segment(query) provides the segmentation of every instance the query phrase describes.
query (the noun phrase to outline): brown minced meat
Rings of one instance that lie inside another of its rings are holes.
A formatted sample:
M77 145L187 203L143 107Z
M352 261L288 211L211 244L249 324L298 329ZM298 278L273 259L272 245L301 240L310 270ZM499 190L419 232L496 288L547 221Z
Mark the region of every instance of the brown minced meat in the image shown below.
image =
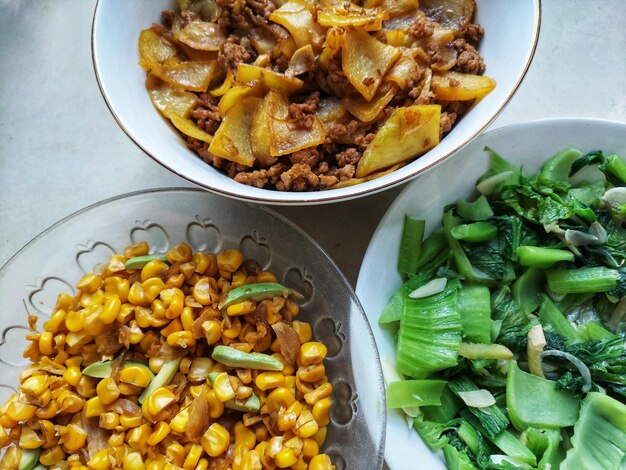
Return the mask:
M275 164L267 168L247 167L211 154L208 150L209 144L185 135L188 147L194 151L207 163L221 170L237 182L255 187L285 191L309 191L330 188L340 182L354 178L357 164L378 130L397 107L418 104L440 104L442 108L440 134L444 135L451 130L457 120L470 106L471 102L442 102L436 100L432 92L422 93L420 86L423 77L420 71L393 99L374 122L365 125L347 113L343 122L335 124L328 130L325 140L321 145L281 156ZM269 0L216 0L222 11L217 23L227 32L228 39L220 48L217 59L224 69L236 70L238 63L253 63L258 56L249 38L255 28L282 28L267 19L276 6ZM321 98L332 96L334 90L344 90L351 86L341 69L341 62L327 70L326 79L333 86L324 86L318 82L315 69L300 77L305 83L304 90L313 90L290 98L289 114L299 129L310 129ZM454 42L441 46L456 51L456 64L449 70L482 75L486 65L476 47L483 34L483 28L475 24L470 24L455 34ZM198 93L199 103L190 116L201 130L214 134L223 119L217 107L219 99L205 93ZM433 34L434 24L425 18L414 22L407 32L416 39L428 38ZM290 58L277 51L269 53L269 67L279 73L286 70ZM442 59L442 51L431 46L425 50L433 64ZM163 26L170 28L175 15L174 11L163 11ZM376 38L386 43L385 31L377 31ZM182 12L192 19L194 13Z

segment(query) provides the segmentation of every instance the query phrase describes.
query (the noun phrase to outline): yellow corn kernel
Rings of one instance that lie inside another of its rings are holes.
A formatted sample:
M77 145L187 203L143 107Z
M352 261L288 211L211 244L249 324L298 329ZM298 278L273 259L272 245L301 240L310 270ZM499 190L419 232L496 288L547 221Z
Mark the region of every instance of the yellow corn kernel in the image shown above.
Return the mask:
M21 433L19 439L19 444L20 448L25 449L36 449L42 446L44 442L42 438L32 429L29 427L25 426L21 428Z
M135 306L128 303L123 303L120 308L116 321L122 324L127 324L134 316Z
M192 250L190 246L183 242L169 250L166 255L168 261L173 264L176 263L182 263L189 262L192 258Z
M319 342L306 342L301 345L298 358L300 364L305 365L320 364L326 356L327 352L327 349L325 345Z
M85 274L79 282L76 287L82 292L88 293L92 293L98 290L102 286L103 282L102 278L96 275L92 274Z
M125 455L123 459L123 470L145 470L145 466L141 454L138 452L133 452Z
M311 459L308 469L311 470L331 470L334 468L331 461L329 456L325 454L318 454Z
M59 432L61 439L59 442L63 445L64 449L70 452L74 452L80 449L85 446L87 435L84 429L79 426L71 423L65 427L61 428Z
M209 255L202 253L197 253L192 256L192 261L196 264L195 270L197 273L202 274L206 271L209 266L210 262Z
M103 378L98 384L96 388L97 394L100 400L103 405L107 405L112 403L118 399L120 394L120 391L114 379L110 378Z
M256 443L256 437L255 433L250 430L246 427L241 422L237 422L234 427L235 439L235 446L240 447L244 447L249 450L253 449Z
M209 403L209 407L210 411L209 413L210 417L215 419L221 417L224 412L224 403L217 396L214 390L209 390L206 392Z
M107 449L102 449L95 454L88 462L88 467L93 470L110 470L110 463Z
M47 406L39 408L36 412L36 416L41 419L51 419L55 417L60 411L58 405L55 401L50 401ZM0 424L5 425L2 421L3 416L0 415Z
M76 413L80 412L83 408L85 404L85 400L77 394L68 390L64 390L61 394L57 401L59 405L61 411L67 413Z
M200 459L204 450L202 446L198 444L193 444L189 450L185 459L183 463L183 468L187 470L194 470Z
M330 398L326 397L321 399L315 403L312 410L312 414L319 426L327 426L329 423L329 414L332 402Z
M271 309L267 311L267 320L270 325L272 325L276 323L281 320L282 320L282 315L278 312ZM275 345L279 347L279 344Z
M40 453L39 460L40 463L45 466L52 466L60 462L65 459L66 455L61 445L56 445L44 450Z
M230 316L237 316L246 315L254 312L256 308L256 303L251 301L244 301L239 303L234 304L227 307L227 314Z
M298 460L296 454L293 449L289 448L284 448L275 455L274 460L276 464L279 468L286 468L290 467L295 464Z
M148 365L151 371L155 374L157 374L160 370L164 362L165 362L163 358L156 356L152 357L151 356L148 362Z
M273 273L266 271L264 271L258 274L257 275L257 282L261 283L270 282L278 282L278 281L276 277Z
M160 260L157 259L150 261L142 268L141 273L141 281L142 283L148 280L148 279L157 277L169 268L168 264Z
M302 453L303 447L303 440L296 436L294 436L284 442L285 447L293 449L297 457Z
M114 433L109 437L108 442L109 446L114 447L116 447L123 446L125 437L125 433L124 432L120 432L118 433Z
M171 346L178 346L183 348L192 347L194 346L196 342L191 331L180 331L169 334L167 337L167 343Z
M166 422L162 421L157 423L154 427L152 432L147 441L147 444L152 447L156 446L160 442L170 433L170 426Z
M296 376L300 381L312 383L314 382L318 382L324 379L325 375L325 368L323 364L312 364L310 365L302 366L297 370Z
M60 309L54 312L51 316L49 320L44 323L43 327L44 331L56 333L61 329L67 315L66 310Z
M147 387L151 380L151 377L145 367L134 365L127 365L119 372L119 380L126 383L138 386L143 388Z
M67 329L71 332L77 332L83 329L84 323L84 316L82 311L69 311L65 319L65 325Z
M244 257L240 250L236 250L231 249L227 250L224 250L217 255L217 259L218 269L221 271L225 271L229 273L233 273L237 271L244 261Z
M315 456L319 454L319 445L313 438L307 438L303 440L302 456L306 459L309 460Z
M213 320L208 320L202 323L202 327L205 332L205 338L208 344L211 345L217 343L221 338L221 326L220 322Z
M201 439L201 444L207 454L211 457L215 457L225 452L228 447L230 440L230 433L224 427L217 423L213 423L207 430Z
M126 441L131 448L135 451L141 452L142 454L147 452L147 442L152 430L150 424L146 423L129 430L126 434Z
M140 306L148 306L150 302L149 303L147 299L142 285L140 282L134 282L131 286L128 295L128 302L133 305Z
M170 422L170 428L175 432L180 433L184 435L187 424L189 420L189 408L183 408L178 412Z
M182 311L180 319L184 330L188 331L192 331L193 325L195 321L193 310L191 307L184 307Z
M8 445L10 441L8 436L7 433L2 425L0 425L0 448L2 448Z
M66 351L71 354L79 354L83 346L93 340L92 336L78 332L71 332L66 335L65 340Z
M129 342L131 344L139 344L143 338L144 338L145 334L138 325L136 321L132 320L130 323L129 329L130 327Z
M52 355L55 350L53 344L53 332L42 332L39 339L39 351L44 355Z
M116 276L112 276L114 277L109 277L104 280L104 291L106 296L110 296L117 295L122 303L124 303L127 301L128 293L130 288L130 284L128 279L123 278Z
M240 470L262 470L262 465L260 459L259 454L257 450L250 450L244 454L241 465Z
M120 418L118 414L114 412L105 412L99 416L99 426L104 429L111 430L115 429L116 427L120 425Z
M76 390L82 397L86 398L90 398L96 395L96 390L95 379L81 374L81 376L76 386Z
M106 297L102 311L100 314L99 318L105 325L112 324L116 319L120 311L121 305L121 301L118 295L114 294Z
M285 409L292 405L295 401L295 397L293 393L288 388L284 387L278 387L273 390L267 397L265 403L274 411L278 411L282 409Z
M209 466L209 462L207 459L203 458L201 458L198 462L195 468L195 470L207 470Z
M84 406L84 409L86 417L96 417L106 412L105 405L102 403L100 398L97 396L87 400Z
M235 397L235 393L233 389L227 373L221 372L215 379L213 385L213 389L217 397L220 401L225 402Z
M165 460L159 460L151 459L149 458L145 463L145 470L164 470L166 465Z
M300 414L296 422L295 430L295 434L299 437L303 438L307 438L312 436L317 432L319 428L318 424L315 420L311 412L308 408L304 408Z
M139 328L147 328L151 326L153 321L152 313L148 307L137 306L135 309L135 322Z
M28 404L22 403L16 400L12 400L9 404L7 408L6 414L10 419L18 422L28 420L34 417L38 407Z
M293 470L306 470L308 469L308 465L307 464L302 457L301 455L298 459L298 461L290 468Z
M212 303L213 298L210 280L206 277L202 277L196 282L191 291L193 298L200 304L204 306Z
M145 400L142 405L142 413L149 421L152 416L156 416L164 409L172 403L176 401L176 397L172 391L165 387L160 387L151 394Z
M97 290L92 293L83 293L80 295L80 299L79 303L82 307L87 308L91 308L99 306L103 304L104 300L104 292L101 290Z
M74 387L78 384L81 376L81 372L80 367L76 366L68 366L63 375L63 379L69 384Z
M330 396L332 392L332 386L329 382L325 382L318 387L313 391L305 394L304 398L307 403L312 406L319 401L325 398Z
M173 290L173 294L168 304L166 301L166 306L165 318L171 319L178 318L182 313L184 307L185 295L181 289L175 288Z
M241 321L236 317L229 322L231 323L230 327L226 328L226 324L227 323L223 322L224 327L223 332L223 336L229 339L234 339L238 337L241 331L242 327Z
M120 425L125 429L135 428L141 425L142 421L142 417L140 415L138 416L132 416L120 415Z
M160 292L165 288L165 284L161 278L155 277L156 278L151 278L144 281L142 285L146 299L150 302L156 299Z
M293 428L296 424L298 418L303 409L303 404L298 401L294 401L288 408L281 413L279 415L276 422L278 429L283 432L287 431Z
M286 376L292 375L294 374L296 370L294 365L288 362L286 358L284 357L282 353L278 352L274 352L273 356L280 360L283 364L283 368L281 371L282 374Z
M280 372L264 372L259 374L258 374L255 380L255 383L259 389L264 391L266 390L284 386L285 382L285 376Z
M147 255L149 252L149 244L145 241L141 241L135 244L127 246L124 250L123 254L125 258L129 259L134 257Z
M166 451L166 458L172 465L176 465L176 467L180 467L183 465L185 457L185 449L181 444L177 443L172 443L174 444L169 445Z
M326 439L327 435L327 428L328 427L324 426L319 428L319 429L312 437L318 445L320 447L323 445Z
M35 375L37 376L32 376L27 379L21 384L20 388L23 393L30 397L35 397L39 395L48 389L49 383L48 376L44 375Z

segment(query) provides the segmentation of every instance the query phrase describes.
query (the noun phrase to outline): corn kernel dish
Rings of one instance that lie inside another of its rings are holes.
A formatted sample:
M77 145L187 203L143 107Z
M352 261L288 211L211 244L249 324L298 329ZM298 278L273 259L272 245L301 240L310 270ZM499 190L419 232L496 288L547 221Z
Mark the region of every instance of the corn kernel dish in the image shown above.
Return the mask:
M62 469L232 469L247 470L267 468L335 469L328 456L320 452L328 426L332 387L326 376L323 361L327 350L323 344L313 340L310 324L298 320L298 294L278 284L275 276L236 250L225 250L216 255L193 253L189 245L181 244L164 254L150 255L147 243L141 242L110 258L101 273L85 275L77 285L77 295L62 294L42 331L36 331L37 318L29 314L29 344L24 354L32 363L21 374L19 391L0 407L0 448L5 448L0 468L26 470L45 468Z
M483 32L480 26L472 24L475 7L473 0L367 0L357 3L302 0L178 0L179 12L163 11L163 23L142 31L139 37L140 64L148 73L146 88L155 107L181 132L187 143L203 160L242 184L282 191L309 191L343 187L374 179L395 170L438 144L460 116L495 87L495 81L482 75L486 67L476 47Z

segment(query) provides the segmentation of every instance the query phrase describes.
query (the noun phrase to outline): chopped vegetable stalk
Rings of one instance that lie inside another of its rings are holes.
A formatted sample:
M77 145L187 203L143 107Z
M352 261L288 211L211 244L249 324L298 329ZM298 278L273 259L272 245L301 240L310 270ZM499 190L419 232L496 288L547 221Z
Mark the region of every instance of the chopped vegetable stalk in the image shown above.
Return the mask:
M271 282L267 282L265 283L259 283L249 284L232 289L220 303L218 307L220 309L248 300L258 302L265 299L270 299L274 297L282 297L286 298L290 295L298 296L295 292L280 284Z
M617 155L611 155L606 158L604 166L605 170L609 172L623 184L626 184L626 163Z
M494 213L489 204L487 198L483 195L482 195L473 202L469 202L462 200L457 201L456 206L456 213L462 218L475 221L485 220L493 217Z
M574 427L574 434L571 440L572 447L568 452L560 468L564 470L593 469L616 469L623 468L623 464L626 457L626 405L608 396L595 392L590 392L583 401L580 411L580 417Z
M448 246L442 229L438 229L431 233L424 241L421 246L420 255L417 266L418 269L434 259Z
M559 447L562 440L560 429L546 429L528 428L525 432L527 442L527 446L536 456L538 460L537 469L546 470L559 468L560 464L565 457L564 451Z
M167 258L165 253L156 253L152 254L134 257L129 259L125 262L124 269L130 270L131 269L142 269L147 264L151 261L155 260L159 260L164 262L168 262Z
M170 384L178 371L181 360L179 357L175 359L171 359L164 362L156 376L140 396L138 400L140 404L154 392L157 388Z
M522 312L527 315L535 311L540 306L542 299L542 295L545 285L545 276L543 270L536 268L529 268L520 276L516 280L512 287L512 293Z
M569 181L569 177L572 165L576 160L582 156L581 152L573 147L569 147L558 153L545 162L541 170L538 178L539 182L552 186L555 183L566 183Z
M459 347L459 355L468 359L487 359L508 360L513 358L513 353L506 347L499 344L486 344L468 343L462 342Z
M453 366L457 364L458 349L461 339L461 328L457 305L457 292L459 285L458 281L450 281L443 292L430 297L415 299L405 298L405 306L398 335L397 358L397 371L414 378L423 378L438 370Z
M400 321L404 310L404 289L401 287L395 291L386 306L379 320L379 324L392 323L390 322Z
M573 343L580 342L582 339L576 329L560 311L548 296L544 294L539 313L539 317L541 321L552 326L556 332L565 337L570 344Z
M398 272L408 274L415 274L417 270L417 266L420 255L421 247L425 226L425 221L411 218L405 215L404 227L398 261Z
M532 466L536 466L536 456L525 446L521 443L517 436L512 433L504 430L502 433L490 439L496 446L515 461L522 462Z
M449 444L442 448L448 469L453 470L476 470L477 468L471 461L468 456L451 445Z
M600 266L594 267L587 267L575 269L559 270L550 270L546 272L548 286L553 292L560 293L586 293L607 292L614 288L617 284L619 273L618 271Z
M23 449L19 464L18 470L33 470L38 463L40 454L40 449Z
M215 360L229 367L245 368L274 371L282 371L285 365L276 357L260 353L249 353L227 346L219 345L214 348L211 357Z
M580 405L580 399L569 392L562 390L555 390L556 382L523 372L514 361L508 368L506 395L507 410L512 423L519 430L523 430L529 427L558 428L574 425L578 417L578 412Z
M480 286L465 286L458 292L458 305L462 328L464 337L473 342L487 344L491 343L491 308L489 288Z
M448 438L441 434L447 429L447 425L443 423L436 423L424 420L424 416L420 414L413 421L413 427L418 433L431 450L436 450L441 448L448 443Z
M463 240L469 242L485 242L493 239L497 233L497 228L492 224L485 222L474 222L476 223L457 225L450 230L452 237L458 240Z
M448 386L445 386L442 391L440 398L441 402L440 406L424 406L420 408L427 420L439 423L446 423L454 418L458 413L462 406L462 401L452 392Z
M388 385L386 392L386 401L388 409L423 406L434 405L440 405L442 391L447 382L442 380L404 380L400 381L392 382Z
M574 261L574 253L568 250L565 250L549 248L533 246L521 246L517 248L516 252L519 258L519 261L522 266L538 268L548 268L561 261Z

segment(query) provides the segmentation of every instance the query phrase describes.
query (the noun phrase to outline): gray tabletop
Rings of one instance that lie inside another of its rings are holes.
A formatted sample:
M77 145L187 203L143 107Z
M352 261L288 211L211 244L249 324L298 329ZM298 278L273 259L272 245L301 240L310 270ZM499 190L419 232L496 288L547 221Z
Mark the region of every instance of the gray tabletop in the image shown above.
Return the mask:
M144 155L118 127L106 107L96 84L90 54L90 30L95 0L0 0L0 189L0 266L36 235L60 219L88 205L119 194L149 188L189 185ZM542 26L536 55L524 81L506 109L492 124L493 128L521 121L564 116L581 116L626 121L626 6L622 0L543 0ZM313 236L333 257L353 284L370 237L387 208L403 187L369 197L330 206L275 208Z

